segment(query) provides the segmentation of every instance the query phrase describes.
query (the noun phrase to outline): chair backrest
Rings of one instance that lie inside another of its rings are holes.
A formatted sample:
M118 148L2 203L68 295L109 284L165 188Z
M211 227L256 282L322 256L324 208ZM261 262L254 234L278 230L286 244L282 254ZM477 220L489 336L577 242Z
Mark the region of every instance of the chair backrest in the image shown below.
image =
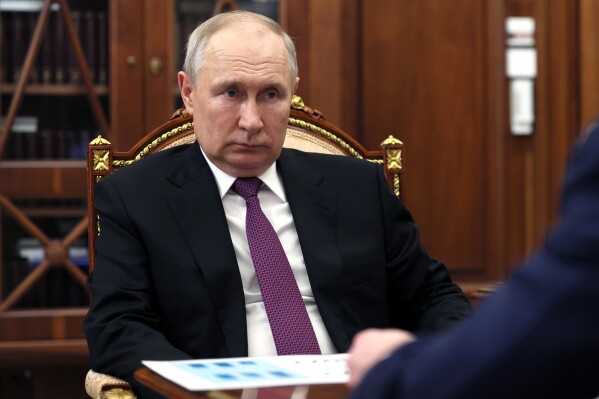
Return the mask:
M283 146L309 152L318 152L360 158L379 164L383 167L389 186L399 198L405 193L402 184L403 160L403 142L391 136L382 142L380 150L372 151L367 150L353 138L339 128L325 120L321 113L305 105L300 97L294 96L291 106L286 138ZM116 152L109 141L100 136L91 141L88 147L87 160L88 228L90 272L94 269L95 248L94 244L99 232L98 218L94 205L94 191L96 183L105 176L146 156L173 146L196 142L192 117L183 110L178 110L171 119L144 137L127 152Z

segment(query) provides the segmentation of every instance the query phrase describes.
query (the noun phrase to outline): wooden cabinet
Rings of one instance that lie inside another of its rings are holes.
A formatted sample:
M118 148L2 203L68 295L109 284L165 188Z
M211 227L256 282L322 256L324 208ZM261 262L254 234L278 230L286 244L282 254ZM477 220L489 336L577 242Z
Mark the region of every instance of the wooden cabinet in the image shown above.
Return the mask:
M118 151L128 149L146 134L169 118L175 109L181 106L177 84L177 72L182 69L182 56L187 37L191 30L217 10L233 5L278 18L279 10L287 7L287 0L272 0L204 1L182 0L136 0L126 1L110 0L111 40L110 46L112 79L110 84L112 135L109 139Z
M12 284L3 279L4 288L0 295L0 313L17 306L50 269L63 266L83 286L86 268L78 268L70 254L73 246L85 233L85 152L88 142L99 133L109 140L117 150L127 150L142 137L171 116L179 101L176 73L180 68L186 37L199 23L222 9L239 7L261 12L277 18L283 3L276 0L203 1L187 0L103 0L95 2L76 0L13 0L0 3L2 14L2 53L0 81L0 116L5 120L0 132L0 208L3 212L0 227L5 233L0 243L1 272L16 258L21 259L24 252L20 247L24 237L31 236L37 240L38 259L44 267ZM63 229L47 231L46 224L60 224ZM15 229L15 220L19 236L8 242ZM40 221L55 218L55 222Z
M82 149L90 139L101 133L112 142L117 150L126 150L152 129L167 120L180 104L176 74L181 67L182 55L187 33L216 10L234 5L276 16L289 8L286 0L195 1L191 0L102 0L95 2L75 0L13 0L0 3L3 10L2 64L0 86L0 117L8 118L13 133L0 129L0 192L10 198L23 197L84 197ZM41 76L44 65L51 69L52 77L47 80L38 79L14 80L18 64L20 70L31 58L31 75ZM78 147L74 156L62 148L49 156L42 153L58 142L72 139L74 129ZM79 68L68 35L71 28L78 39L83 66ZM17 155L15 142L36 137L37 146L32 155L31 146L24 143L20 146L31 153L27 155ZM15 128L30 129L38 134L14 133ZM69 18L64 17L60 7L63 2L69 9ZM45 5L49 16L36 28L38 18L44 15ZM19 35L13 33L14 17L19 21ZM75 82L70 77L71 69L76 70L79 76ZM38 46L28 46L36 36L40 36ZM61 73L66 77L59 81L55 76ZM93 57L89 53L89 46L94 46ZM14 37L18 37L18 45L12 43ZM60 55L49 54L59 50Z
M302 2L304 24L294 20L290 30L304 42L300 72L300 91L307 103L316 106L324 115L372 149L390 134L403 139L405 146L404 170L406 202L421 229L422 239L430 255L444 261L458 281L469 284L504 278L539 242L556 217L559 189L567 156L577 134L599 110L597 59L599 52L599 30L594 22L598 16L599 2L595 0L491 0L482 2L477 0L422 0L332 1L306 0ZM505 71L505 19L510 16L529 16L535 19L538 75L535 81L535 127L532 135L520 137L511 135L509 121L509 89Z
M85 148L94 131L108 129L106 114L108 106L107 33L106 2L77 2L72 10L66 1L35 1L15 0L0 3L2 15L2 47L0 91L0 114L4 122L0 130L0 194L10 198L85 198L82 188Z
M100 0L92 2L81 0L2 0L0 4L1 21L0 48L0 161L0 396L35 398L57 395L64 398L84 397L83 381L87 366L87 347L81 326L89 301L85 286L87 272L86 237L85 150L89 141L99 133L111 140L117 150L126 150L152 129L167 120L176 108L178 95L176 73L180 67L181 51L184 43L182 22L196 24L210 16L217 6L235 3L230 1L154 0ZM268 6L269 13L279 8L278 0L240 1L239 7L252 8Z
M87 346L80 326L89 300L84 284L87 273L85 227L85 149L93 131L108 126L105 115L108 105L107 69L102 67L109 53L101 48L107 25L105 10L100 2L72 2L73 8L65 1L0 1L2 24L1 45L0 115L3 119L0 138L0 397L40 398L55 395L66 398L78 398L84 395L82 383L87 367Z
M113 134L108 139L120 150L127 150L143 136L169 118L175 108L174 90L176 86L176 76L174 62L174 13L175 9L173 1L150 0L134 0L125 2L115 0L111 2L110 18L111 22L111 69L113 73L111 81L111 116Z

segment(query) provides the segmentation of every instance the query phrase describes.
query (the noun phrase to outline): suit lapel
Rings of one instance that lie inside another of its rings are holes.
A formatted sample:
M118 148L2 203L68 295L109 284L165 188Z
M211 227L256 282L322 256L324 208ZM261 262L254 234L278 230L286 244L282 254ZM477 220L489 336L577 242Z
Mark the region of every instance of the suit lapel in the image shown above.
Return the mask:
M278 163L287 197L296 227L311 286L319 311L330 336L337 349L349 347L349 339L343 326L339 296L340 283L342 276L342 260L337 248L337 236L336 227L337 211L336 206L337 196L324 190L319 187L324 178L323 174L300 159L297 153L284 149Z
M185 155L185 161L174 170L169 179L180 188L168 196L166 200L205 279L231 356L247 356L247 337L245 311L245 304L241 279L222 204L214 178L198 146L193 144Z
M214 178L198 146L193 144L185 153L184 161L174 169L169 179L180 188L169 195L166 200L205 279L231 356L247 356L248 351L244 296L239 271L222 204ZM336 245L336 196L318 187L324 178L323 174L302 161L295 152L283 150L278 165L298 234L312 290L323 321L336 348L347 348L350 342L342 323L339 286L342 275L342 261Z

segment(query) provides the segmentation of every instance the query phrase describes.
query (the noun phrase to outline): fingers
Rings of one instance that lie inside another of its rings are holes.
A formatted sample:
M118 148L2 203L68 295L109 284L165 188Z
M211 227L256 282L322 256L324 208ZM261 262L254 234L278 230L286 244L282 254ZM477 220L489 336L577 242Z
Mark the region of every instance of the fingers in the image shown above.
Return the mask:
M388 356L394 351L400 347L414 340L414 336L410 333L404 330L388 329L384 330L378 329L369 329L361 332L356 335L349 350L348 366L350 373L350 377L347 386L353 388L357 386L374 365Z

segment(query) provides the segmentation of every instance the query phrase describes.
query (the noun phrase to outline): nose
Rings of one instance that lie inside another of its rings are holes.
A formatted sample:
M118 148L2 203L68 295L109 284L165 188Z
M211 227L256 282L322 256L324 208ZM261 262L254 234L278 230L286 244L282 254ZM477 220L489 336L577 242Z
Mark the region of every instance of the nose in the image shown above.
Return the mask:
M243 103L240 110L239 127L249 133L253 133L259 131L263 126L263 121L261 116L259 107L255 100L249 99Z

